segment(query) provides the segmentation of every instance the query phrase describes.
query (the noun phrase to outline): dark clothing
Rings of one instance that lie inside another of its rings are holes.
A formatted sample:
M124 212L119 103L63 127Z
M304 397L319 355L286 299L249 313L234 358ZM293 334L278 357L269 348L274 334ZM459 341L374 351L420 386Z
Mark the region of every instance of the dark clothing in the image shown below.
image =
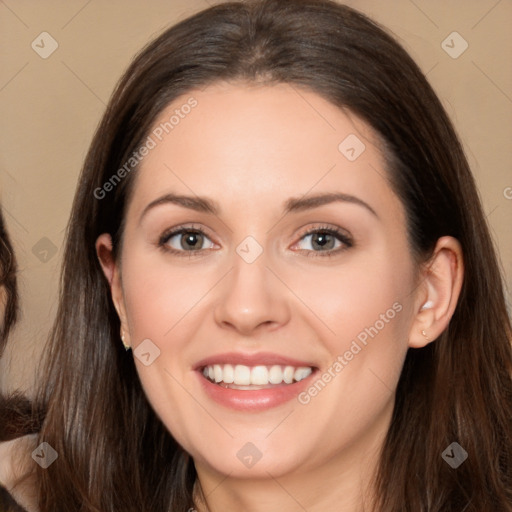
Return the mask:
M19 506L4 488L0 487L0 512L27 512L23 508Z

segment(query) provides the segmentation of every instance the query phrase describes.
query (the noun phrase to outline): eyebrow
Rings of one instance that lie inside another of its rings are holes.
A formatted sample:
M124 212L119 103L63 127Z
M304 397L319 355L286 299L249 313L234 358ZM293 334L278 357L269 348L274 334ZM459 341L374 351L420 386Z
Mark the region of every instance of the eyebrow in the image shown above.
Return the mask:
M355 204L363 207L376 217L378 218L376 211L366 202L355 196L343 193L320 193L315 195L311 195L307 197L293 198L288 199L284 204L284 210L285 214L313 209L328 204L336 202L345 202ZM220 208L216 202L206 197L181 195L169 193L154 200L145 207L140 217L140 221L152 209L158 206L166 204L175 204L179 206L199 212L212 214L217 216L220 212Z
M284 212L289 213L311 209L335 202L346 202L358 205L363 207L378 218L378 216L376 212L369 204L357 197L352 195L341 193L319 193L321 194L312 195L307 197L295 198L290 198L285 204Z

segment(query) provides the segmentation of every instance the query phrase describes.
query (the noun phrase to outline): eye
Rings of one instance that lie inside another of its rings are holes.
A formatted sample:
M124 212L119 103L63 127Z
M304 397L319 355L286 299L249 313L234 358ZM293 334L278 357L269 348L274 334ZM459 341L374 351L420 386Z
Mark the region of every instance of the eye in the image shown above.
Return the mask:
M190 227L178 227L169 232L164 233L160 238L159 242L159 246L166 250L175 253L181 253L188 252L190 253L213 248L215 244L210 240L202 230Z
M306 252L313 256L331 256L353 246L353 242L350 236L337 228L327 227L319 227L308 231L302 235L300 241L291 248ZM160 238L158 244L163 250L182 256L188 253L188 256L198 255L201 251L214 248L215 244L210 239L201 228L185 226L180 226L164 233Z
M330 256L353 246L353 242L350 236L337 228L327 227L319 227L305 233L297 244L295 244L294 248L312 253L320 253L318 254L311 254L315 256Z

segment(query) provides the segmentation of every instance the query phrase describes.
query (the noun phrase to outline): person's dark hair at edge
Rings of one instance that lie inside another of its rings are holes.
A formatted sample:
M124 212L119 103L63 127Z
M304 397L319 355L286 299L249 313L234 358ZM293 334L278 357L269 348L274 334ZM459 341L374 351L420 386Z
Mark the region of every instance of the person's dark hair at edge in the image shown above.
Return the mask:
M7 342L8 336L18 317L18 312L17 267L16 260L8 234L6 230L3 215L0 209L0 284L2 296L3 318L0 325L0 358L3 353ZM0 392L0 442L9 441L28 434L36 433L40 427L38 418L34 417L30 401L19 393L13 393L7 396ZM4 489L0 486L0 510L16 512L22 510L10 497Z
M193 506L192 489L196 475L193 461L173 439L146 401L131 355L125 352L119 338L119 321L95 251L95 239L104 232L111 233L117 258L123 238L123 218L136 171L129 174L104 199L96 200L93 192L107 182L146 138L157 115L176 97L220 80L266 85L285 83L314 92L363 118L382 138L391 184L406 208L411 250L419 264L427 262L438 238L447 235L458 238L464 252L465 278L458 305L448 328L436 341L421 349L409 349L398 385L395 408L379 464L376 512L503 512L512 510L512 368L511 331L498 263L474 181L458 138L440 102L417 65L385 31L357 11L327 0L266 0L219 4L181 22L150 43L135 59L118 84L94 138L80 177L69 224L59 310L51 336L41 404L49 409L39 440L49 442L59 454L58 461L39 473L41 512L186 510ZM468 460L454 471L440 455L455 440L468 452Z
M19 308L19 303L17 281L17 265L15 255L5 225L3 215L0 209L0 283L3 299L3 319L0 326L0 357L2 356L7 343L9 334L18 318ZM0 392L0 442L9 441L24 435L36 433L40 427L41 417L33 410L29 400L18 392L14 392L7 396Z
M3 290L3 319L0 325L0 357L2 356L7 340L9 333L16 322L18 313L18 294L16 276L17 268L15 256L12 247L9 236L6 230L4 218L0 209L0 285Z

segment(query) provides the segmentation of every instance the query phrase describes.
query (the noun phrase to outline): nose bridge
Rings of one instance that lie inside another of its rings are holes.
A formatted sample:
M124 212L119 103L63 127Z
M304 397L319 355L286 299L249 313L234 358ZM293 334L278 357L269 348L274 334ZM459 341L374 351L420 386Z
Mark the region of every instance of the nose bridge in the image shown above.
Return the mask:
M253 241L249 239L242 242L237 248L236 252L233 256L233 267L224 283L215 311L215 318L218 324L228 325L246 334L263 324L273 327L286 323L289 317L288 306L284 287L268 268L270 262L262 248L258 250Z

